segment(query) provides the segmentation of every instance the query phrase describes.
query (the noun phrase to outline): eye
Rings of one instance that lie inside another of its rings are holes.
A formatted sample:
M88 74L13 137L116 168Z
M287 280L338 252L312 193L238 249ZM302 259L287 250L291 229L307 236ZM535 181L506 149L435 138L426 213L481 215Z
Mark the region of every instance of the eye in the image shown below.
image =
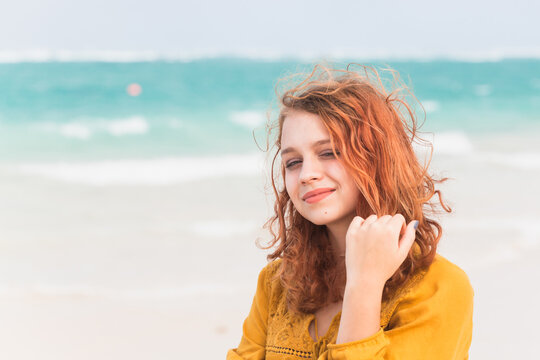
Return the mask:
M285 166L286 168L290 168L300 163L302 161L298 160L291 160L287 162Z
M322 152L320 156L330 158L336 157L334 156L338 155L338 157L340 153L337 150L335 155L332 150L326 150Z

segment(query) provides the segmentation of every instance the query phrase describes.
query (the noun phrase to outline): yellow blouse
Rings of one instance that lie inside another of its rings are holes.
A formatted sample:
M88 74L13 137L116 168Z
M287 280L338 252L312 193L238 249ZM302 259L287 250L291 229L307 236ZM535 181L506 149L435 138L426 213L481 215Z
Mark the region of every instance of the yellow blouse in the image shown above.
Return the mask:
M227 360L253 360L258 359L277 360L292 359L344 360L383 359L435 359L440 360L467 359L472 337L473 290L465 271L438 254L429 269L418 272L388 300L383 302L381 308L381 323L380 330L371 336L357 341L340 344L335 344L339 327L341 312L334 317L327 333L316 341L309 334L308 327L314 318L314 314L295 314L287 310L285 292L278 278L274 277L281 263L281 259L271 262L260 272L257 288L250 312L243 325L243 335L238 348L232 349L227 353Z

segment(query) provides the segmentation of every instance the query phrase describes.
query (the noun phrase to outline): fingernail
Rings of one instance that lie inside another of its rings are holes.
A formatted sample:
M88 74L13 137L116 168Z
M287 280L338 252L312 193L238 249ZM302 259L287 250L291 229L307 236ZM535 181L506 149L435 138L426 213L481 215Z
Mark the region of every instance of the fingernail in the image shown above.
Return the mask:
M415 230L418 228L419 222L420 221L415 221L415 222L413 226Z

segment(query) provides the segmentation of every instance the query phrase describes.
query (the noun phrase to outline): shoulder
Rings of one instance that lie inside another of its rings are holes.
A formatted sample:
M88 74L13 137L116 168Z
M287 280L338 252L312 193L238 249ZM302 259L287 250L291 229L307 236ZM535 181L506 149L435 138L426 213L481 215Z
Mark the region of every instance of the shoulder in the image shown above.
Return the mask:
M396 328L405 324L420 321L436 324L444 324L457 329L472 320L474 292L468 276L462 269L442 256L437 254L433 262L430 266L413 276L411 281L401 294L386 306L382 319L384 326L388 324L389 328Z
M261 275L271 278L275 277L278 274L281 267L282 259L278 259L271 261L265 265L261 271Z
M279 278L279 271L281 267L282 259L277 259L270 262L266 265L263 268L260 272L259 277L259 287L264 287L265 291L271 292L274 287L280 283Z
M400 297L397 307L400 308L414 306L424 306L433 311L464 311L472 308L474 291L469 278L465 271L458 266L439 254L436 254L435 258L432 264L426 269L417 274L410 286Z
M467 359L472 338L473 318L473 290L467 274L459 267L440 255L436 256L430 267L412 276L417 282L410 285L404 295L400 297L387 322L382 323L385 327L385 333L389 338L392 345L387 348L387 354L392 358L422 358Z
M469 278L465 271L444 257L439 254L436 254L435 259L416 286L416 290L424 290L430 292L442 292L457 295L469 296L472 298L474 292Z
M271 313L275 313L277 308L282 307L286 301L284 296L285 292L280 279L280 270L282 261L281 259L277 259L270 262L262 268L259 274L256 293L256 298L260 305L265 307Z

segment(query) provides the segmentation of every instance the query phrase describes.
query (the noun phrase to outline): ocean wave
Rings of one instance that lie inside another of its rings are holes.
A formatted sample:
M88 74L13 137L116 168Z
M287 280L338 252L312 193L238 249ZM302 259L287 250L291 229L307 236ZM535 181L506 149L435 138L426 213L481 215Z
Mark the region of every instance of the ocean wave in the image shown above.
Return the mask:
M65 137L85 140L89 139L92 135L93 132L90 127L81 123L69 123L63 124L58 126L58 132Z
M138 116L134 116L129 118L117 120L110 121L103 123L103 127L105 131L112 135L117 136L139 134L143 134L147 132L149 128L148 122L142 117Z
M450 155L465 155L470 154L474 151L474 147L472 141L466 133L458 131L446 131L448 132L443 132L420 134L421 138L433 144L434 154ZM422 144L412 143L416 153L425 154L430 148Z
M127 118L107 119L99 118L74 120L66 123L41 123L33 127L43 131L57 133L68 138L83 140L87 140L98 133L106 133L110 135L118 137L126 135L139 135L147 133L150 127L149 123L144 117L135 115Z
M452 132L444 132L436 133L433 140L436 153L457 155L466 154L473 152L474 148L472 142L468 136L463 132L454 131Z
M453 156L466 156L468 161L488 163L523 170L536 170L540 169L540 153L536 152L505 152L479 151L475 148L471 139L466 133L457 131L447 131L421 135L422 138L433 144L434 154L438 155ZM418 144L414 143L413 146L417 154L421 157L425 157L430 148L422 144Z
M254 176L263 173L264 163L264 157L258 153L249 155L235 155L208 157L165 158L130 160L114 160L90 162L75 162L36 163L18 164L17 169L24 174L33 175L64 182L96 186L135 185L147 185L152 186L167 185L223 176Z
M421 102L424 109L427 114L437 112L440 108L440 104L438 101L432 100L425 100Z
M265 123L266 119L264 113L255 111L239 111L233 112L229 115L230 122L252 129Z

